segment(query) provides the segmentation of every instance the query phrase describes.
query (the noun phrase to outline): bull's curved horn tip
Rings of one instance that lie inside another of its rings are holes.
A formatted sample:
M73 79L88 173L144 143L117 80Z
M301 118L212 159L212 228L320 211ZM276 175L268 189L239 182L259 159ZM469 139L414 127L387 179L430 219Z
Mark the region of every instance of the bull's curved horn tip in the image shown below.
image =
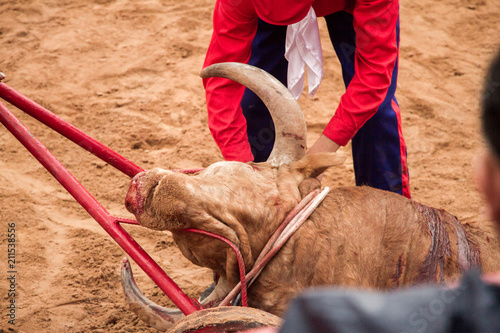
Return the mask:
M122 267L125 268L130 268L130 264L128 258L126 257L124 257L122 261Z
M231 68L238 69L245 68L246 71L261 72L265 75L269 76L270 78L274 79L274 77L268 73L264 71L259 68L243 63L235 62L224 62L220 63L216 63L208 66L202 69L198 75L202 78L208 78L220 76L224 77L228 74L227 72Z
M171 309L160 306L156 304L144 296L144 295L139 289L134 279L132 269L127 257L125 257L122 262L121 279L123 290L127 301L131 310L137 315L139 319L143 321L150 326L160 331L167 331L171 325L185 315L178 309Z
M219 63L218 63L207 66L200 71L199 76L202 78L208 78L213 77L214 73L212 72L215 70L219 70L221 66L220 65ZM223 63L226 64L228 63Z

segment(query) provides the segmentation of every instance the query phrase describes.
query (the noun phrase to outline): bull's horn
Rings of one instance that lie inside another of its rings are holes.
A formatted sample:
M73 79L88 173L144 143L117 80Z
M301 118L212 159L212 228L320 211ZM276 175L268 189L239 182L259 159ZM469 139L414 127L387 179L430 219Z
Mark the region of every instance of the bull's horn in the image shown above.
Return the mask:
M278 165L300 159L304 156L307 146L306 140L307 134L307 129L303 114L297 102L284 85L268 73L256 67L240 63L229 62L211 65L202 70L200 74L201 78L217 77L221 77L230 79L243 85L256 93L268 108L275 124L276 137L273 149L268 159L273 165Z
M159 306L145 297L138 288L134 280L130 264L127 258L123 258L121 273L121 277L123 289L131 310L143 321L152 327L160 331L167 331L175 322L184 317L184 315L179 309L171 309Z

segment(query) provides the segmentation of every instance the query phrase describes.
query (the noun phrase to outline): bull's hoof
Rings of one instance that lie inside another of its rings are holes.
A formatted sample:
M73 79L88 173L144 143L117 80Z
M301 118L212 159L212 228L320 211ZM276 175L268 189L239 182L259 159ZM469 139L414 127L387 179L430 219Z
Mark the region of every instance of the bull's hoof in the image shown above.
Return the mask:
M264 326L269 326L278 327L282 324L282 319L276 316L261 310L247 307L232 307L221 307L205 309L197 311L183 318L173 325L168 331L168 333L203 332L237 332Z

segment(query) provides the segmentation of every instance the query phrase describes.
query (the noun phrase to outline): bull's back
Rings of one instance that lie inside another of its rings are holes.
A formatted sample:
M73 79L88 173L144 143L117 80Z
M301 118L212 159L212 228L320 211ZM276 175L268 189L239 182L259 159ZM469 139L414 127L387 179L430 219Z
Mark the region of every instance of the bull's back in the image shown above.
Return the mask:
M277 310L273 309L272 303L282 303L305 288L313 286L326 285L351 286L380 289L388 289L421 283L439 282L458 278L463 270L479 264L479 251L455 217L444 211L422 205L396 194L367 187L334 189L303 226L296 232L262 274L256 287L255 294L265 293L268 305L260 304L265 310L279 314L282 306L277 304Z
M328 238L332 248L324 245L321 258L328 262L335 263L333 277L322 274L315 276L319 284L325 283L346 286L351 286L381 289L390 289L400 286L411 284L417 279L421 266L427 255L432 242L427 224L414 202L396 194L367 187L334 189L320 208L311 218L310 228L318 230ZM297 234L299 243L303 241L301 236Z

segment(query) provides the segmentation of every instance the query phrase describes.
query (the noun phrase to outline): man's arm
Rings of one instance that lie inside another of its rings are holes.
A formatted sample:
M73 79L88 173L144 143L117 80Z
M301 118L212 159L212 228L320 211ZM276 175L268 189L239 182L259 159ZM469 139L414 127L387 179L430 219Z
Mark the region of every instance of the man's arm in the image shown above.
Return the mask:
M202 80L205 88L208 113L208 121L211 132L225 159L245 162L254 160L248 141L246 127L246 121L241 110L240 103L246 87L225 78L210 78ZM251 44L257 30L257 17L253 9L252 2L243 0L218 0L215 5L213 23L213 34L205 60L204 67L221 62L233 62L248 63L251 51Z
M355 74L341 100L335 115L330 121L323 132L324 136L341 146L345 146L367 120L373 116L386 97L390 84L398 53L398 45L396 29L399 12L399 4L397 0L357 0L353 13L356 36Z

